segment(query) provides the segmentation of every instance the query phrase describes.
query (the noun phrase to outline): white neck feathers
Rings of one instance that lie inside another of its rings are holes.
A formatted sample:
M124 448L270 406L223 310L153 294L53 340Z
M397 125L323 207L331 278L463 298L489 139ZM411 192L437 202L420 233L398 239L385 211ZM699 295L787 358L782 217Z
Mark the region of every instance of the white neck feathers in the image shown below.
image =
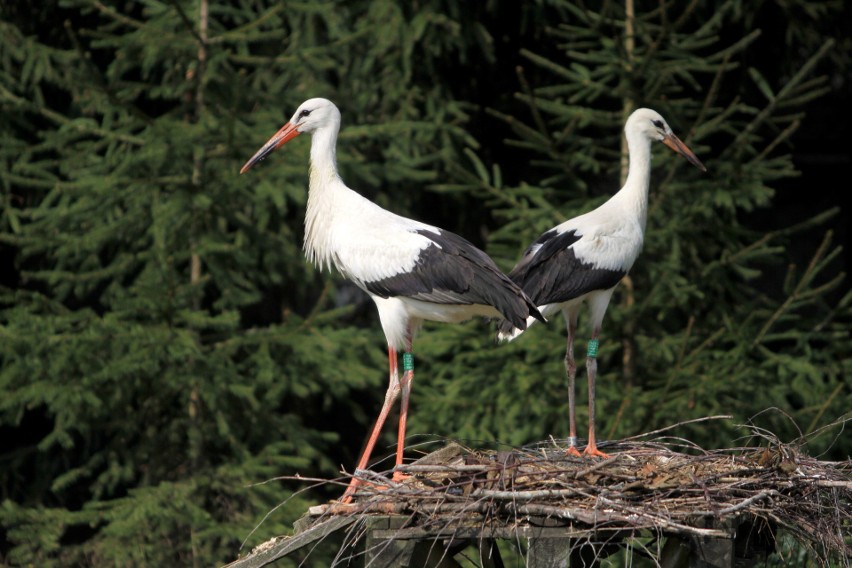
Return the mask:
M311 148L309 187L305 224L304 251L309 261L321 268L331 265L333 260L333 243L332 230L335 212L340 208L336 206L337 197L347 189L339 177L336 162L336 142L339 124L331 124L320 128L313 132Z
M622 205L636 215L639 220L643 231L646 224L651 165L651 140L644 134L632 129L626 129L626 136L629 155L629 166L627 179L623 187L615 196Z

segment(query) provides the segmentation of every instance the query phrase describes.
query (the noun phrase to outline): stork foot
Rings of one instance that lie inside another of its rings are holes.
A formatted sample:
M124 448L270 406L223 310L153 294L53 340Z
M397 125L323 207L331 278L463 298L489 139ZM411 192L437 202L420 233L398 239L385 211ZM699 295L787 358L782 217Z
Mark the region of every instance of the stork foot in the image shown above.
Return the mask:
M339 501L342 504L350 504L359 487L368 487L375 491L384 491L390 489L390 486L363 480L353 478L344 494ZM392 478L393 483L399 483L411 477L400 472L395 472Z
M392 481L396 483L401 483L411 478L413 476L406 474L405 474L399 471L395 471L392 477Z
M588 444L583 453L583 455L590 457L598 457L606 459L610 458L611 456L597 449L596 444Z
M350 504L356 492L358 487L362 483L358 480L353 478L351 481L344 494L339 501L342 504Z
M576 446L572 445L565 450L565 455L568 456L577 457L581 457L581 453L578 450Z

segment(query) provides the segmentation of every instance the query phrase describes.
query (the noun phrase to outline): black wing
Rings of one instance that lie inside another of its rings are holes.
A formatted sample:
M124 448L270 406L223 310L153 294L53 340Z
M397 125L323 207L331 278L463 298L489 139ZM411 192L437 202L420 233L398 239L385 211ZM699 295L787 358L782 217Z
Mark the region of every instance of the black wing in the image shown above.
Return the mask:
M489 256L462 237L446 231L435 232L424 229L415 231L433 242L421 251L412 270L379 280L362 283L365 289L371 293L384 298L401 296L439 304L469 305L473 304L490 305L494 307L518 328L525 329L527 319L530 315L542 319L535 305L522 291L519 286L502 273Z
M581 237L572 230L559 234L556 229L552 229L539 237L527 250L521 260L508 276L521 286L528 296L539 306L567 301L596 290L605 290L613 287L627 274L627 270L616 270L596 268L590 263L581 261L576 255L573 246Z

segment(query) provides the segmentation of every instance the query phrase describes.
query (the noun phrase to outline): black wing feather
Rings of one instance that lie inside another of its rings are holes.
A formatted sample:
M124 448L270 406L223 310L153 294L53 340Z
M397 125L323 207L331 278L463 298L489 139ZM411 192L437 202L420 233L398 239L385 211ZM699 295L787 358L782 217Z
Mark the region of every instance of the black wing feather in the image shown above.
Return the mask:
M577 257L572 247L581 237L574 231L567 231L560 234L554 229L545 233L535 241L509 275L512 280L519 284L538 307L547 304L565 302L596 290L605 290L613 287L626 275L627 271L595 268L592 264L583 262ZM533 252L537 244L541 246L537 251Z
M492 259L465 239L455 234L444 231L438 233L422 229L415 231L433 242L420 252L413 270L387 278L363 283L367 291L381 297L408 297L439 304L469 305L474 304L492 305L508 320L521 329L526 328L526 319L531 315L541 318L534 304L513 281L501 272Z

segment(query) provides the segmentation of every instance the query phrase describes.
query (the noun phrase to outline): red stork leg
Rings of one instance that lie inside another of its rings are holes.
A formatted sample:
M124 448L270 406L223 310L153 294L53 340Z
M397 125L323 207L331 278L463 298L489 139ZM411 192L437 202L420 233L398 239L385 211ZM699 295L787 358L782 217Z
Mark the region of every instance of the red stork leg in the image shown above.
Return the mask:
M413 354L409 351L403 352L403 375L400 381L401 396L401 405L398 434L396 458L396 467L400 466L403 462L403 458L409 401L414 376L413 361ZM399 482L409 477L399 471L395 471L393 475L393 480Z
M588 456L592 456L605 458L609 458L609 455L598 450L596 446L595 431L595 382L597 367L596 357L597 357L599 329L595 329L591 338L587 352L586 364L588 377L589 403L589 432L588 443L583 453Z
M566 312L567 328L567 345L565 357L565 367L568 379L569 430L568 447L565 455L580 456L577 446L575 393L576 363L574 357L574 349L573 345L576 328L576 317L573 317Z
M366 469L371 455L382 428L393 405L396 400L400 395L401 389L397 363L397 354L395 349L389 346L388 348L389 368L389 386L386 392L384 403L373 429L364 451L356 467L356 471L360 469ZM342 503L350 503L357 488L360 483L357 479L353 478L342 498Z

